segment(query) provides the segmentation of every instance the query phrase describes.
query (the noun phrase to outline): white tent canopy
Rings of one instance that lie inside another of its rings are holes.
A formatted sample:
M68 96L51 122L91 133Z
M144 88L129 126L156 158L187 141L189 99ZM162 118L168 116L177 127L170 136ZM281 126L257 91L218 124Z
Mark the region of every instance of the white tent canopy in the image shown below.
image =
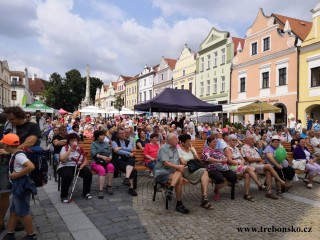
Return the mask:
M85 115L89 115L93 117L97 117L99 113L102 114L107 114L108 112L106 110L98 108L98 107L91 105L92 106L88 106L83 108L79 110L79 112Z
M124 108L124 106L120 112L120 115L129 115L137 113L138 112L135 112L127 108ZM109 111L108 110L108 114L119 114L119 111L117 109L113 109Z

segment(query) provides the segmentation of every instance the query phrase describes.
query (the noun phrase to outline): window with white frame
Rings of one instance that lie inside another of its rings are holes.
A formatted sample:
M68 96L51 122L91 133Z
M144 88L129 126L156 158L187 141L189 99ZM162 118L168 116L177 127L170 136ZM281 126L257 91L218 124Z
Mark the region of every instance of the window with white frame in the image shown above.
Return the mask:
M184 89L184 85L181 85L181 89Z
M204 94L204 82L200 82L200 95L203 96Z
M263 39L263 51L267 51L270 50L270 37L267 37Z
M279 86L282 86L287 84L287 68L285 67L283 68L278 69L279 82Z
M211 54L207 55L207 69L210 69L211 65L211 55L209 55Z
M185 70L183 70L182 73L183 76L185 76Z
M320 85L320 67L314 67L316 68L311 68L311 87L319 87Z
M221 58L221 64L225 64L225 49L223 49L225 48L221 49L221 55L222 53Z
M263 72L262 75L262 87L263 89L268 88L269 88L269 72Z
M144 79L144 86L146 86L146 79Z
M144 101L148 100L147 99L146 90L144 93Z
M204 71L204 57L202 57L201 60L201 71Z
M142 101L142 93L140 91L139 95L139 99L141 103Z
M222 76L221 79L221 92L225 92L225 76Z
M192 91L192 82L189 82L189 91L193 92Z
M240 79L240 92L245 92L246 90L246 79L247 78L243 77L241 78Z
M251 45L251 55L254 56L252 55L257 55L257 51L258 47L257 42L253 43Z
M149 99L152 99L152 90L149 90Z
M218 87L217 78L214 78L213 81L213 93L215 93L216 94L218 90Z
M206 95L209 95L210 93L210 80L207 80L207 88Z
M218 56L218 52L216 52L218 51L214 52L214 64L213 62L215 68L217 66Z
M161 80L164 80L164 74L161 74Z

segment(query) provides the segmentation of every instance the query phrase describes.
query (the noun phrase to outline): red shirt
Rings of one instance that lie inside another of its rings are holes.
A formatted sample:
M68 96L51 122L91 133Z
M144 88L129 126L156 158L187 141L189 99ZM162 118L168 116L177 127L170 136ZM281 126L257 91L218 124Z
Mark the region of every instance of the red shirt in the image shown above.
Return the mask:
M147 143L144 148L144 156L148 155L155 159L157 158L159 149L161 147L158 144L154 145L150 143ZM151 162L150 159L145 157L145 164L149 164L147 163Z

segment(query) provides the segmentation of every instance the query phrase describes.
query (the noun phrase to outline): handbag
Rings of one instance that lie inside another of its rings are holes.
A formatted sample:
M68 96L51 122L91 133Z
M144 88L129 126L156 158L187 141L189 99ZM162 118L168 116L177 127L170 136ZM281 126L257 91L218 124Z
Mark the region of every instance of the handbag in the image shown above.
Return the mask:
M189 172L192 173L196 171L201 168L204 168L204 164L202 163L203 162L197 159L192 159L188 161L187 164Z
M301 170L305 170L305 165L306 167L307 160L303 159L298 159L300 160L292 160L292 168L294 169Z
M218 171L228 171L229 169L229 165L227 164L218 163L214 163L214 168Z

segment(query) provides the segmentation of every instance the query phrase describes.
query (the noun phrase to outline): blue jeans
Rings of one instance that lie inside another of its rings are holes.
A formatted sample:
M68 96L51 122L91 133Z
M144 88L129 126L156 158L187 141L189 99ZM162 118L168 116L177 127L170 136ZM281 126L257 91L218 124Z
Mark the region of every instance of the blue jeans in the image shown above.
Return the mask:
M19 196L12 194L11 204L10 208L10 212L13 212L17 214L15 215L22 217L28 215L30 212L30 203L31 193L27 193L22 196Z
M148 164L145 165L148 167L153 171L156 165L155 161L151 161L153 162L149 162Z

